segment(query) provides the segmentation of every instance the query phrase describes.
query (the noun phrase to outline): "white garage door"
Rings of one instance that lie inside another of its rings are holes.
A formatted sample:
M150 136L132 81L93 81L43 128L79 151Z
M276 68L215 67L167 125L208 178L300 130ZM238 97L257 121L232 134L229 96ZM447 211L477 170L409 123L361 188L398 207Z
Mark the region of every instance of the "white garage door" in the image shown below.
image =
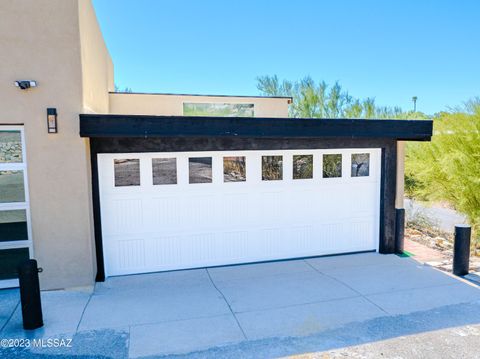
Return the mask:
M339 149L335 150L305 150L155 153L99 154L98 159L103 244L106 276L260 261L371 250L377 250L379 234L380 165L381 149Z

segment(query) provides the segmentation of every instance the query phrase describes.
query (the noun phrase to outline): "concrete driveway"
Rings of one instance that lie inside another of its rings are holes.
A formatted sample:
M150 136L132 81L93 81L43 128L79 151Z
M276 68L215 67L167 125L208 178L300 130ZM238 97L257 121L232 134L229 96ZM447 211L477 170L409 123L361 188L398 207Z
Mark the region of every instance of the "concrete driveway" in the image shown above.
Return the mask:
M6 349L24 355L35 353L101 355L109 357L139 357L188 353L192 356L247 356L262 353L262 357L302 353L314 350L326 350L347 345L360 344L425 331L437 330L454 326L480 323L480 289L459 279L408 258L372 253L264 263L110 278L106 282L97 284L93 293L78 291L55 291L42 293L45 327L29 333L22 330L17 290L0 291L0 338L72 338L72 348ZM379 326L386 326L380 332L371 330ZM274 343L275 351L267 343Z

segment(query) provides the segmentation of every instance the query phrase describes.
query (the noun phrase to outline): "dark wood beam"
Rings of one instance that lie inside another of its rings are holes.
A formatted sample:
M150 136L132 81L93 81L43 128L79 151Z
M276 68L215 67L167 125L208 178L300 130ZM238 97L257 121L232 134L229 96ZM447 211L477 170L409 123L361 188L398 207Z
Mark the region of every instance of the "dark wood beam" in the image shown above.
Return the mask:
M429 141L432 135L433 122L429 120L413 120L337 119L287 118L219 117L157 116L123 115L80 114L80 137L100 137L135 137L139 138L162 137L219 137L260 138L379 138L386 138L398 140Z

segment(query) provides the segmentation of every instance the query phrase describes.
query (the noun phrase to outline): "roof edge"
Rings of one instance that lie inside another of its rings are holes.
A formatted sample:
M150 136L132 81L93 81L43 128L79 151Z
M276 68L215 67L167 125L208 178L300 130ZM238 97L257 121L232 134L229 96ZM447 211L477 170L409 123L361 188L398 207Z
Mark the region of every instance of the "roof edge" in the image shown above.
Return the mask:
M87 137L224 137L275 138L304 138L341 137L358 138L363 137L386 138L409 141L431 141L434 121L430 120L336 119L294 118L237 117L169 116L134 115L80 114L80 137Z
M251 95L253 96L245 95L226 95L204 94L196 94L174 93L165 93L143 92L124 92L112 91L108 93L113 95L117 94L128 95L130 94L135 95L150 95L173 96L179 96L202 97L208 97L231 98L235 97L238 98L251 98L272 99L287 99L293 102L293 97L285 96L273 96Z

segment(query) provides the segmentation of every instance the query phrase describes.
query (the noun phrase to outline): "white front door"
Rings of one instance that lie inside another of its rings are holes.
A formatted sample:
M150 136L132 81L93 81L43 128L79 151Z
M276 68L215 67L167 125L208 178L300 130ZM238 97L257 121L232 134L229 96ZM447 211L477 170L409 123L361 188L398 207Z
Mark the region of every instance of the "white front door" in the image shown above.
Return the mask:
M372 250L378 250L379 234L380 167L381 149L334 149L325 150L233 151L111 154L98 154L98 163L103 244L106 276L231 264Z

